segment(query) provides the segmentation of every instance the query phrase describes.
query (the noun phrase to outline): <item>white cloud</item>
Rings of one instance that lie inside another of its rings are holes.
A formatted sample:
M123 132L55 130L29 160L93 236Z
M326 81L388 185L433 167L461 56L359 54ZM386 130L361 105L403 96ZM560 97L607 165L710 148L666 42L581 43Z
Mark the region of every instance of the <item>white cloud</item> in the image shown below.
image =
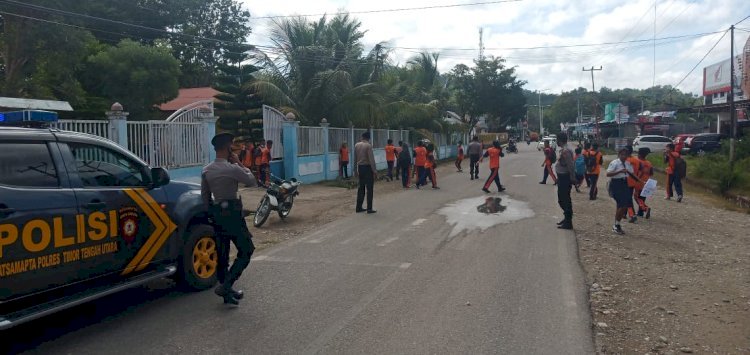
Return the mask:
M604 70L595 73L597 89L603 86L614 88L647 88L654 82L653 44L649 42L624 44L616 46L598 46L525 50L503 50L499 48L571 45L640 40L651 38L654 32L654 0L601 0L593 1L526 0L517 2L443 9L363 14L355 14L367 31L364 41L367 50L381 41L388 41L393 47L435 48L479 48L478 27L484 27L486 54L506 56L508 65L517 66L519 77L528 81L527 89L550 89L554 92L573 89L579 86L590 88L590 74L581 71L582 67L603 66ZM750 2L746 0L656 0L657 19L656 24L657 37L677 36L723 30L750 13ZM383 0L376 2L357 0L290 0L275 2L244 0L253 17L281 15L332 13L342 10L359 11L467 3L472 0L411 1ZM656 48L656 84L673 85L680 81L717 41L719 34L705 37L678 40ZM706 59L680 86L680 90L700 93L703 67L729 57L728 35ZM458 63L470 64L478 54L478 50L464 51L447 50L441 52L440 69L445 73ZM267 44L269 20L253 19L254 34L250 38L252 43ZM394 49L393 61L402 63L415 54L415 50ZM741 49L748 37L748 32L736 31L737 48ZM742 25L750 29L750 19Z

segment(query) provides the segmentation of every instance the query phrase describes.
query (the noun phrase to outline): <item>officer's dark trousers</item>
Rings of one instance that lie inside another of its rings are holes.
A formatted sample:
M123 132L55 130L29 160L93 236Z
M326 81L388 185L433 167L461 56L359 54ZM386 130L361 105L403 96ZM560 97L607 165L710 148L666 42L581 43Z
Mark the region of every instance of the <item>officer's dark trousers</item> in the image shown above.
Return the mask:
M481 156L473 154L471 155L470 156L470 175L475 178L478 178L479 170L479 166L478 162Z
M243 218L240 205L239 210L226 210L216 213L214 218L215 222L214 228L217 240L218 262L217 276L220 283L229 288L239 279L242 273L249 264L252 255L255 249L254 245L251 239L252 237ZM237 258L229 269L229 261L230 241L234 244L237 250Z
M359 184L357 196L356 209L361 211L366 192L367 198L367 210L373 210L373 194L374 180L373 171L369 165L359 165L358 168L359 180Z
M571 196L571 192L572 182L570 174L558 174L557 178L558 190L557 188L558 197L558 201L559 205L563 211L564 215L564 219L566 223L572 223L573 212Z

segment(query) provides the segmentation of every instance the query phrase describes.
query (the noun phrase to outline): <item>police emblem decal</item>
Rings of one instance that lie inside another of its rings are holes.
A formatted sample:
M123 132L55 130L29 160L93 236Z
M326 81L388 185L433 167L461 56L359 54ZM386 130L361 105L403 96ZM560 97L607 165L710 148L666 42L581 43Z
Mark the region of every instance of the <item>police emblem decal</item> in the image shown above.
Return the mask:
M133 243L138 233L138 222L139 216L135 207L126 207L120 210L119 219L119 224L120 234L125 242L129 244Z

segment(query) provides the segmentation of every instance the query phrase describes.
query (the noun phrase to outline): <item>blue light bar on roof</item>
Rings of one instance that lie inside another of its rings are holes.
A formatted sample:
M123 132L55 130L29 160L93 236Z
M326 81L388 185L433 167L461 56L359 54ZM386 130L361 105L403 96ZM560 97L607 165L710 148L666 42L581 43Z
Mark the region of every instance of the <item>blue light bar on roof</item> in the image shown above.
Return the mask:
M58 121L58 116L56 112L36 110L26 110L22 111L16 111L0 113L0 123L9 124L20 124L28 122L46 123Z

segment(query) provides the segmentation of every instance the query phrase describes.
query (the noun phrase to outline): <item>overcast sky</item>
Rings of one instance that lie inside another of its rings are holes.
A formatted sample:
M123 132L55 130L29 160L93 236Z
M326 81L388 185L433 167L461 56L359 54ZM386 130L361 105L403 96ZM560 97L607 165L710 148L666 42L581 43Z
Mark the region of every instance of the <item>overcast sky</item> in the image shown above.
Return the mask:
M750 14L750 1L746 0L617 0L566 1L562 0L524 0L495 4L438 9L362 14L353 14L363 23L365 50L369 51L376 43L384 41L395 48L392 55L396 62L403 63L421 48L440 52L439 69L445 73L458 63L470 64L478 55L480 26L484 29L485 54L506 57L508 65L517 66L519 78L528 81L526 88L532 90L548 89L552 92L566 91L581 86L591 89L591 73L582 71L582 67L602 66L604 70L595 72L595 88L648 88L655 81L656 85L676 85L721 37L721 33L704 36L657 40L663 38L722 31ZM351 12L484 2L489 0L385 0L375 1L353 0L297 0L269 1L243 0L252 17L330 13L346 10ZM706 59L678 88L683 91L700 94L702 85L702 67L729 58L730 43L728 34ZM254 32L249 41L258 44L268 44L268 19L255 18L251 22ZM654 46L652 41L610 45L533 49L514 49L520 48L577 45L653 39L656 17L656 75L654 81ZM749 35L750 23L750 18L739 25L735 35L735 51L741 51Z

